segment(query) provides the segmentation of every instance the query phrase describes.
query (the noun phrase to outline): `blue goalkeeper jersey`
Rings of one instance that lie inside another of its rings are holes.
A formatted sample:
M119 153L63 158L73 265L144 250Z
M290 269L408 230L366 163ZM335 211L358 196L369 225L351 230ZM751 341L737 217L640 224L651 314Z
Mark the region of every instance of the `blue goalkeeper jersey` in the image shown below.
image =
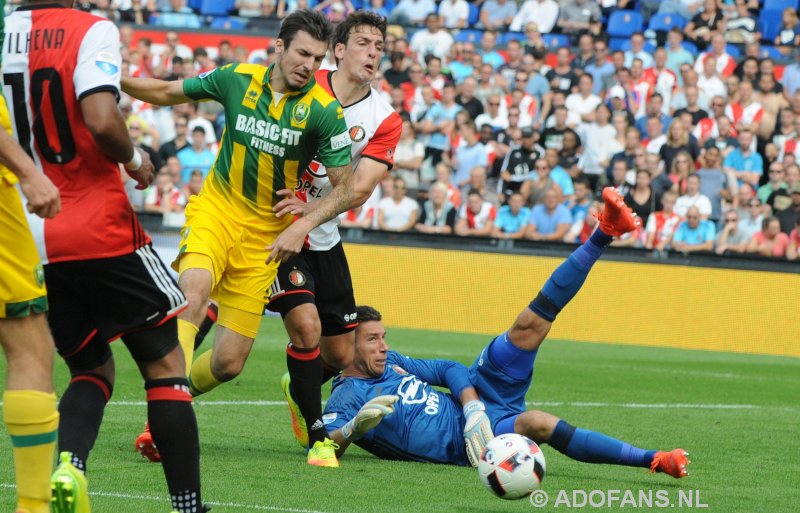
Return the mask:
M327 403L324 418L329 433L339 429L348 421L354 417L365 403L376 396L397 394L401 399L396 403L394 413L386 416L380 424L355 444L380 458L464 465L469 465L463 434L465 422L460 402L457 398L465 387L470 386L468 369L462 364L447 360L427 360L411 358L390 350L387 354L386 369L381 377L370 379L338 376L334 381L332 394ZM437 390L433 386L447 387L452 393L448 393Z

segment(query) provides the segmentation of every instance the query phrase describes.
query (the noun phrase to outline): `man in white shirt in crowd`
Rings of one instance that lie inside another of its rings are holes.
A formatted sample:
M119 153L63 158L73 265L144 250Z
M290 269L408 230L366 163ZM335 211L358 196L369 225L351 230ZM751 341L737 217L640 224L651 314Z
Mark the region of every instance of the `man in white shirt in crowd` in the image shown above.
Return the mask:
M406 186L405 181L401 178L395 178L393 182L392 197L383 198L378 205L378 225L379 229L387 231L403 232L408 231L414 226L418 218L418 205L415 200L406 196Z

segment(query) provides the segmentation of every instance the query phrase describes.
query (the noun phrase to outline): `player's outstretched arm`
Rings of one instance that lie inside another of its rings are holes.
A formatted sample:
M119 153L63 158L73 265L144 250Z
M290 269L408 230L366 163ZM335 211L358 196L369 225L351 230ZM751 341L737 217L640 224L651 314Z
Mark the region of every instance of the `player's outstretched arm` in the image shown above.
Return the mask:
M0 129L0 162L10 169L19 179L21 189L28 201L27 206L28 211L43 218L53 218L59 212L61 207L59 191L47 177L37 169L34 163L21 147L17 143L5 130Z
M171 81L167 81L149 78L144 78L122 77L121 82L122 90L131 96L147 103L164 106L175 105L192 101L189 97L184 94L183 85L183 80Z
M465 419L464 435L466 447L467 455L472 466L477 467L479 459L487 443L494 438L490 420L487 415L484 403L480 400L476 390L471 386L464 389L460 396L460 400L463 406L463 411Z
M341 456L350 444L360 439L377 426L382 421L385 416L394 412L394 405L400 397L396 395L383 395L374 398L364 404L354 418L347 422L342 428L331 433L331 437L339 446L337 452L337 456Z

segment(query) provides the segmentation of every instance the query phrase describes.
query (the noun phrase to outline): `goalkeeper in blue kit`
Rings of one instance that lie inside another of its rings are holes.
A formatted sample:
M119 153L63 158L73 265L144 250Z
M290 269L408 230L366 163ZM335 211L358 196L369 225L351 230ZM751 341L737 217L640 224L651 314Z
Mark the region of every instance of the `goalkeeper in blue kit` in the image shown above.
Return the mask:
M370 307L359 307L354 360L334 381L332 394L327 403L323 419L332 438L339 446L339 457L352 442L380 458L475 466L486 443L496 435L515 432L549 445L572 459L590 463L605 463L647 468L679 478L687 475L688 455L682 448L667 452L642 449L600 433L575 427L551 414L537 410L526 411L525 396L531 383L536 354L557 315L578 292L592 267L612 239L635 229L640 223L613 188L603 191L604 209L599 216L599 227L589 240L556 269L534 300L519 315L510 329L492 340L483 350L470 368L454 361L414 359L389 350L379 312ZM446 387L449 393L439 391L433 386Z

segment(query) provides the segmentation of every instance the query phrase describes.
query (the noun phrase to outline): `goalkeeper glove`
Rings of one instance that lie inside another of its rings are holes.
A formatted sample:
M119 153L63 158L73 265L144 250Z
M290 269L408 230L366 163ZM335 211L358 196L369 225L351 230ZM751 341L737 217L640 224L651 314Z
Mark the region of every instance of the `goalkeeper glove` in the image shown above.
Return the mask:
M473 400L464 405L463 410L466 421L464 433L467 455L472 466L477 468L479 459L486 445L494 436L491 426L491 422L486 414L484 403L479 400Z
M345 424L341 430L343 437L350 442L356 441L363 437L367 432L377 426L382 420L387 415L394 411L394 405L399 398L397 395L382 395L374 398L363 405L355 417Z

